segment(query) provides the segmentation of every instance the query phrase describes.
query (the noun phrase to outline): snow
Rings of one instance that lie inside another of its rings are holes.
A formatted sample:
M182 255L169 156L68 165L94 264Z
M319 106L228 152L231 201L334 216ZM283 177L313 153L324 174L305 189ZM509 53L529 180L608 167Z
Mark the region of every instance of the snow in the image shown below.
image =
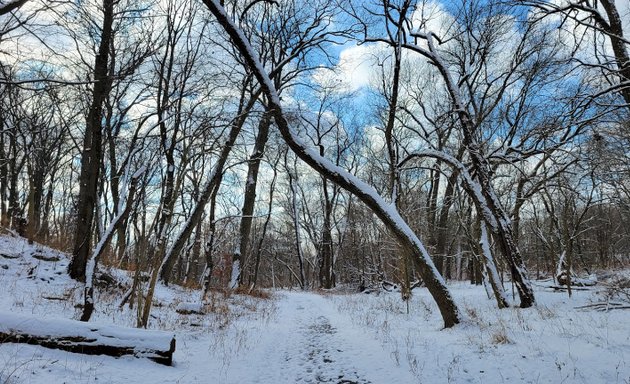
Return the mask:
M239 260L235 260L232 264L232 268L229 286L231 290L232 289L236 289L238 286L238 281L241 273L240 266L240 262Z
M173 337L173 333L153 330L142 330L131 328L114 327L110 325L98 323L89 323L66 319L49 317L43 318L36 318L32 316L5 312L0 312L0 332L9 333L16 331L27 334L48 337L52 339L67 336L77 337L87 340L81 344L92 345L109 345L119 347L134 346L139 350L160 350L167 349Z
M630 310L597 311L583 306L603 300L596 288L574 291L571 299L566 293L544 288L551 282L539 282L535 287L538 305L528 309L513 308L498 310L494 299L489 300L483 288L465 283L450 283L449 288L463 312L465 321L452 329L442 330L440 313L425 288L414 289L408 313L398 293L363 294L340 290L327 292L273 291L271 300L212 292L204 307L194 302L201 292L173 286L157 286L151 327L162 331L158 337L176 335L177 345L172 368L148 360L129 357L90 356L22 344L0 344L0 383L33 384L101 382L115 384L142 383L269 383L428 383L630 383ZM0 257L0 282L4 293L0 298L0 326L5 328L15 321L49 332L81 332L70 319L79 317L80 311L73 306L81 301L82 286L66 277L68 255L13 237L0 236L0 253L14 258ZM84 325L125 333L125 337L139 337L147 332L126 328L135 323L135 308L118 310L117 303L124 292L100 288L96 293L95 321ZM130 273L110 268L108 274L127 284ZM176 308L203 308L205 314L178 314ZM33 254L43 254L55 262L33 259Z
M397 229L412 245L415 249L414 256L419 256L419 261L424 267L426 280L432 279L432 288L441 295L443 304L442 310L447 311L446 307L453 307L448 310L455 312L451 315L459 320L460 316L443 278L437 269L423 244L397 210L393 204L387 204L377 190L349 172L333 163L305 144L291 127L284 117L280 98L278 92L244 33L239 29L217 0L206 0L205 3L234 42L236 48L240 50L247 65L252 67L254 73L269 101L268 109L277 113L274 117L284 139L298 156L322 174L327 174L329 179L334 176L338 185L352 192L366 204L385 222L390 229ZM445 316L445 322L451 322Z

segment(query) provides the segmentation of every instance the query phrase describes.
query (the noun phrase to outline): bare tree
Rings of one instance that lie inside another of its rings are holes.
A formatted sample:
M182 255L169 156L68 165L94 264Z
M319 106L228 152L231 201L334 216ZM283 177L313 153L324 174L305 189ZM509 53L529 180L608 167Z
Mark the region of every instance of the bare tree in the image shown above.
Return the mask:
M315 51L326 53L324 46L349 34L351 28L333 28L330 21L337 8L337 3L328 0L307 4L292 0L284 2L254 2L241 11L239 23L248 40L256 42L257 55L262 59L262 66L270 69L270 76L279 94L289 88L295 80L316 68L308 63L308 55ZM237 272L230 284L232 288L244 282L244 275L242 271L248 261L249 243L255 205L256 192L260 163L269 135L272 117L266 112L260 119L254 145L249 159L238 242L233 253L233 264L240 266L232 268ZM236 7L233 12L237 12Z
M118 214L112 221L108 228L93 251L88 261L86 269L86 283L84 289L84 302L82 314L80 320L83 321L89 321L95 308L94 287L95 274L98 262L105 250L108 244L112 239L118 227L122 226L125 221L134 207L134 200L138 183L145 169L141 168L130 176L129 189L125 198L119 201Z
M556 16L560 21L560 27L566 26L571 29L571 24L581 26L588 33L605 36L609 43L612 50L612 55L596 43L592 45L602 52L594 52L593 60L586 61L578 56L575 58L582 64L600 71L609 83L609 87L602 90L599 95L611 92L619 92L623 98L626 107L630 108L630 56L629 51L630 43L629 32L624 30L622 16L614 0L586 1L571 0L559 3L543 0L517 0L516 4L534 7L541 12L537 15L540 19ZM580 46L582 41L586 41L594 39L575 36L576 45L575 52L585 48ZM577 28L573 28L572 33L580 33Z
M297 156L321 174L350 192L363 201L385 224L401 244L402 248L418 261L423 279L438 305L443 318L445 327L451 327L460 322L459 311L443 280L436 269L424 246L398 213L370 186L305 146L292 130L284 114L276 88L246 38L218 2L211 0L204 0L204 2L230 37L233 43L241 53L246 64L252 71L268 100L268 109L273 115L275 121L284 139Z
M70 276L77 280L84 281L88 257L91 249L91 240L94 221L94 213L97 202L97 190L102 158L102 143L103 133L102 120L104 103L111 89L112 79L109 75L109 56L112 43L112 31L114 20L114 7L116 0L103 0L101 10L103 16L98 51L95 60L93 76L94 82L90 106L86 120L86 127L83 139L81 162L81 172L79 180L79 195L77 209L77 216L73 255L72 260L68 267Z

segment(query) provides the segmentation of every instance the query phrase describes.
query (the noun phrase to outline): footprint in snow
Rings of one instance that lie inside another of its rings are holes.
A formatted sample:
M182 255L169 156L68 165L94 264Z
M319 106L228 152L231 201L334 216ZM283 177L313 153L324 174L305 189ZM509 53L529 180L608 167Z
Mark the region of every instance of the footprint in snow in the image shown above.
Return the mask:
M342 349L337 348L339 342L336 337L337 329L330 324L330 320L323 316L313 319L311 323L301 329L302 334L306 342L306 348L302 350L299 359L298 366L303 370L303 374L297 377L296 383L304 384L310 383L359 384L371 384L371 382L361 377L353 368L350 360L344 355Z

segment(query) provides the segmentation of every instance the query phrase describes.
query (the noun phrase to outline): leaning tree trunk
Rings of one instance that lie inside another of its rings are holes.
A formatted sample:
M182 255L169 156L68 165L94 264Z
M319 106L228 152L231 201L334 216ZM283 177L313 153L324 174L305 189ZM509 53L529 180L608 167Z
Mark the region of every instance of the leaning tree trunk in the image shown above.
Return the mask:
M376 190L342 168L338 167L306 146L291 129L283 111L278 93L247 39L226 13L217 0L204 0L204 2L230 37L232 42L242 55L246 65L252 70L269 102L268 109L272 114L282 136L291 149L295 152L297 156L322 175L359 198L385 225L392 233L403 249L411 254L420 266L420 272L427 287L437 304L443 318L445 327L451 327L460 322L460 312L443 279L437 270L423 244L396 210L379 195Z
M119 213L112 221L110 225L89 258L86 268L86 283L84 289L84 305L82 315L80 320L85 322L89 321L94 310L94 277L99 259L109 244L115 233L124 222L131 212L133 205L138 181L144 172L144 167L132 175L128 195L124 203L119 205L118 209Z
M481 219L479 220L480 230L480 239L479 243L486 273L499 308L509 308L509 301L501 284L501 280L490 248L490 237L489 237L486 223Z
M472 171L480 188L480 192L485 199L485 207L473 196L479 212L484 213L484 219L496 236L500 248L510 265L512 278L518 290L522 308L530 307L536 303L533 289L527 277L527 272L513 232L511 221L495 193L490 174L491 170L487 160L483 155L481 145L477 137L479 133L464 103L459 90L447 66L442 60L436 50L432 35L428 35L427 40L429 56L436 66L446 83L447 88L462 129L463 143L470 158Z
M614 0L599 0L605 10L608 17L608 26L607 31L611 41L611 44L622 83L627 83L621 88L621 92L628 109L630 109L630 85L626 85L630 80L630 56L628 52L628 40L624 37L623 23Z

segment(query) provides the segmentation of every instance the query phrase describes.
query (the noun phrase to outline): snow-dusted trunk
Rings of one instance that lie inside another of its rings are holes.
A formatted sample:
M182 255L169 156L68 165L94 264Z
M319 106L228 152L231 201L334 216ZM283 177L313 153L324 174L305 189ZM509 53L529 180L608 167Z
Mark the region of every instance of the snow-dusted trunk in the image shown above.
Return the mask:
M521 308L527 308L535 305L535 298L532 286L527 276L527 272L519 249L514 238L510 221L505 212L501 210L502 217L499 220L499 226L495 232L500 247L510 265L512 280L516 287L519 294Z
M487 276L499 308L506 308L510 306L508 298L501 284L501 280L496 267L490 246L490 240L486 223L482 220L480 220L480 242L479 240L482 256Z
M622 97L630 110L630 86L626 85L630 81L630 56L628 50L628 38L624 35L622 19L614 0L599 0L605 10L608 17L609 36L617 65L619 74L621 78L621 82L626 83L621 89Z
M93 323L89 324L67 319L41 318L11 313L0 313L0 343L24 343L72 352L90 355L107 355L117 357L128 355L150 359L161 364L172 365L172 356L176 347L176 341L173 333L152 330L148 331L135 330L104 324L97 325Z
M484 197L485 205L473 196L479 212L489 213L492 217L484 215L484 219L497 237L497 241L503 253L510 264L512 279L518 290L522 308L530 307L535 304L535 298L532 287L527 277L526 269L514 235L510 218L496 195L491 179L491 168L483 154L483 151L479 142L477 129L463 101L460 91L447 66L442 60L434 45L433 34L424 35L428 44L429 52L422 52L433 60L445 81L462 129L463 143L470 158L475 177L480 187L480 194Z
M484 220L491 228L496 237L497 242L503 254L510 265L512 279L518 291L520 300L520 306L523 308L531 307L535 303L535 299L532 287L527 277L526 269L519 249L515 238L511 221L506 212L503 208L496 195L489 176L489 166L485 160L481 155L477 144L472 141L469 147L469 151L474 169L478 179L482 195L484 196L486 205L485 207L478 207L478 211L483 211L490 214L493 217L484 217ZM476 204L481 205L481 202L475 201Z
M203 291L201 300L205 301L210 288L214 267L213 255L215 243L216 229L215 215L216 209L216 197L219 189L216 185L215 188L212 192L210 198L210 203L208 222L209 220L209 227L207 237L204 246L205 266L203 274L203 283L202 281Z
M144 172L144 168L142 168L132 175L127 198L119 202L118 211L118 215L114 218L105 232L88 260L86 268L86 281L84 289L84 306L80 321L89 321L94 309L94 276L99 259L105 250L117 230L125 221L132 209L138 182Z
M204 0L204 2L230 37L232 42L242 55L246 64L253 72L259 82L263 92L268 98L269 108L284 140L295 153L301 159L322 175L359 198L385 225L399 242L400 246L414 257L419 265L422 278L437 304L443 318L445 327L451 327L460 322L460 312L442 278L437 271L423 244L400 215L398 211L383 199L376 190L345 170L335 165L305 145L291 128L285 117L277 91L253 50L249 42L216 0Z
M249 243L255 205L258 176L261 161L268 138L271 122L271 118L268 113L264 113L258 125L258 134L256 138L253 150L248 162L248 170L242 209L242 214L239 229L239 238L237 247L233 253L233 270L238 272L229 286L234 289L237 285L243 284L242 268L235 268L237 263L241 266L247 262Z

